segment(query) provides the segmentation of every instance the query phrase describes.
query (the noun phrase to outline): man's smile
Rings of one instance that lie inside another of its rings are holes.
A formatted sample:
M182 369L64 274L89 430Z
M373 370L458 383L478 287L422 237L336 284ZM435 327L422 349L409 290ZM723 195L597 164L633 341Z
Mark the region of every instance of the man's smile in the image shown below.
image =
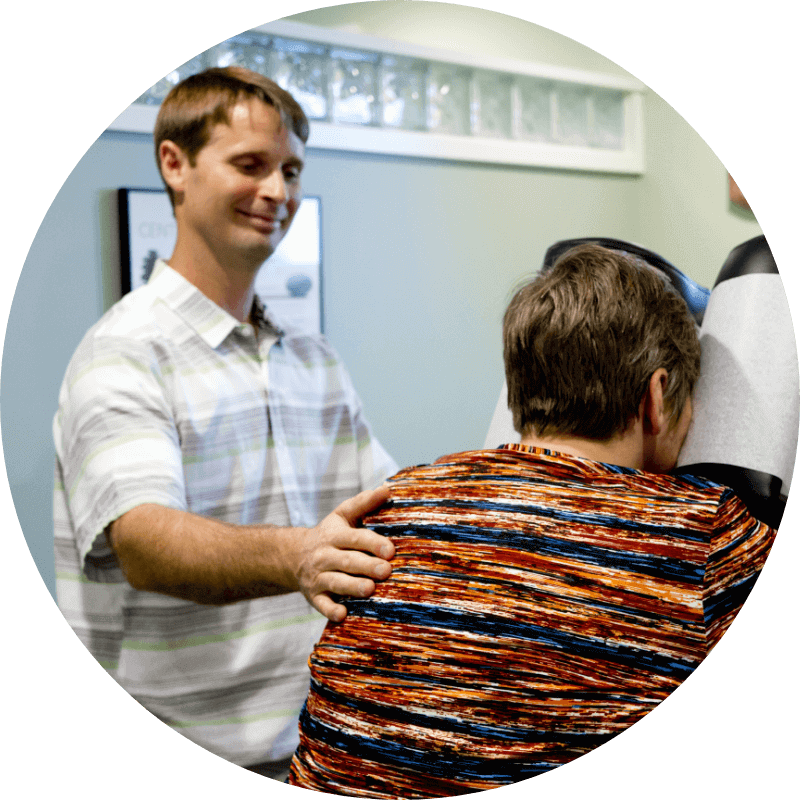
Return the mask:
M263 213L247 211L242 209L236 209L237 213L248 220L253 226L266 232L271 232L281 227L286 216L281 217L276 214Z

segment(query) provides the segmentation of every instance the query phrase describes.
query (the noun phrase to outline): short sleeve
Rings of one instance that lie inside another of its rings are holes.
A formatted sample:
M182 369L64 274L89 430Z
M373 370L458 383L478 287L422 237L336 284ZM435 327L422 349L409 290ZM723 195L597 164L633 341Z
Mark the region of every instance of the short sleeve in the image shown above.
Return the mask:
M775 530L752 516L745 505L730 489L726 489L721 497L715 520L704 584L704 615L709 650L716 644L728 628L745 601L762 570L775 536Z
M62 492L83 571L90 579L109 562L110 549L102 533L111 522L138 505L152 503L185 510L186 504L180 444L166 389L162 368L152 344L122 337L92 337L88 336L75 353L62 386L53 431Z

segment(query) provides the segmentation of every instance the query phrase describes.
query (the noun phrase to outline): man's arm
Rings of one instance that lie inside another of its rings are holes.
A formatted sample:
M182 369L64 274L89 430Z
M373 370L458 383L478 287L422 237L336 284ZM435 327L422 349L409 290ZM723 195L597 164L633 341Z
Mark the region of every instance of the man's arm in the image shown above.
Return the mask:
M203 604L220 605L253 598L301 591L313 606L331 621L338 622L346 616L346 607L334 599L335 595L365 598L373 593L376 581L389 577L394 549L391 540L367 529L355 527L362 517L382 505L389 497L388 488L382 487L371 491L365 491L341 504L314 528L296 528L265 526L234 526L187 512L153 504L141 505L122 515L106 528L109 542L128 581L136 589L161 593Z

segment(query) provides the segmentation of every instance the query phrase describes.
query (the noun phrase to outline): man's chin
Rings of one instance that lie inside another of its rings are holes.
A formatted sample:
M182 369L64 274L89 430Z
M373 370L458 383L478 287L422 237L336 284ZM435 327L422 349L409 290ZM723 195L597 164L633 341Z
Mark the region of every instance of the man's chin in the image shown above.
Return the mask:
M243 242L243 250L247 251L251 256L253 260L258 260L261 264L272 256L282 240L284 235L273 234L256 237L249 237L246 243Z

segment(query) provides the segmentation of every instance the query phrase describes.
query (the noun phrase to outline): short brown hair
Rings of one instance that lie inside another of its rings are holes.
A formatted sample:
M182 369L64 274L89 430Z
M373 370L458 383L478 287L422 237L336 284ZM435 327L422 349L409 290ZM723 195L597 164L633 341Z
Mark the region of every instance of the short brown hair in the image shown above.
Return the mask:
M242 67L231 66L223 68L213 68L191 76L173 87L161 105L155 125L154 136L156 159L160 171L160 144L166 140L174 142L186 154L193 167L198 152L208 143L213 126L222 123L230 125L230 112L239 102L254 97L275 108L286 126L305 143L309 134L309 123L304 111L291 94L267 77ZM170 199L174 203L173 191L167 186Z
M637 413L651 375L662 366L669 375L664 399L675 423L699 376L700 350L696 326L684 300L655 269L620 252L589 244L573 248L516 293L508 306L503 323L504 355L509 404L516 430L522 434L572 435L604 441L625 430Z

